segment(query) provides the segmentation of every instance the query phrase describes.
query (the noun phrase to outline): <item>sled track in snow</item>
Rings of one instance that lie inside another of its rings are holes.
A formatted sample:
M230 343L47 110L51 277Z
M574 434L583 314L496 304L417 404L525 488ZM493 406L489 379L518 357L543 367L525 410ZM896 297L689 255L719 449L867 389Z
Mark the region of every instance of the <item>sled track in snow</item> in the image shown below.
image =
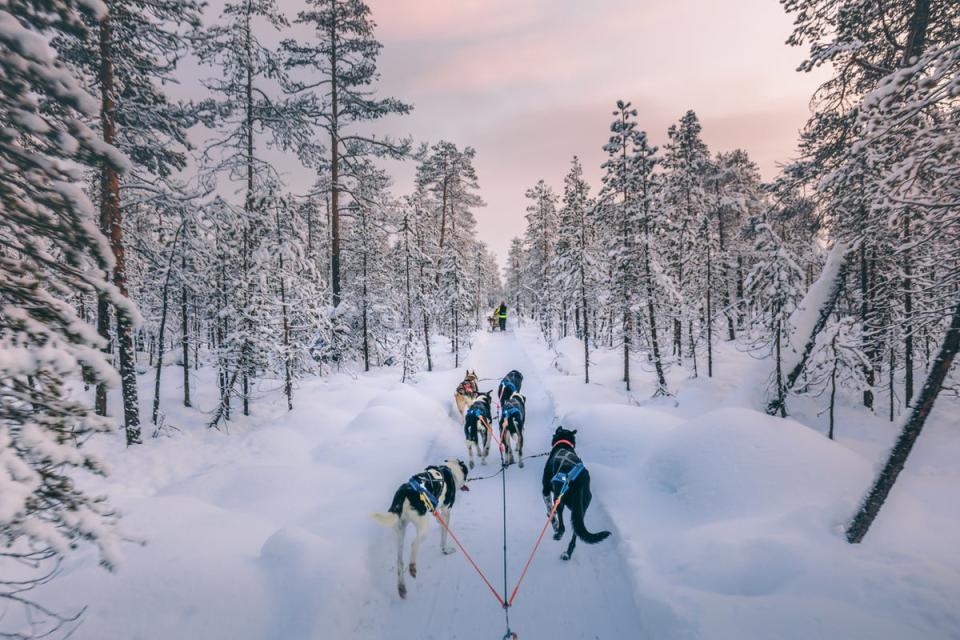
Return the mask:
M562 638L566 640L631 638L643 635L633 587L612 521L597 499L586 514L590 530L613 529L613 538L596 545L579 544L570 562L558 559L571 534L570 529L560 543L546 536L510 610L511 628L522 638ZM407 578L408 598L402 602L396 594L393 538L386 532L380 545L370 550L370 569L374 589L364 609L365 620L357 627L378 632L357 637L477 640L503 637L504 612L462 555L443 556L439 549L439 525L433 523L421 549L416 580ZM481 377L492 378L515 368L524 374L523 391L527 399L526 453L538 453L546 449L557 419L553 402L531 360L514 333L496 334L480 333L462 367L476 369ZM503 545L501 480L472 483L470 492L459 495L449 524L495 587L503 588ZM512 464L506 471L508 589L512 590L546 516L540 492L543 458L527 459L524 469ZM461 425L452 419L438 430L424 464L435 463L447 457L465 457ZM463 372L459 370L433 375L451 380L431 381L429 395L446 406L452 402L452 391ZM493 450L486 467L479 465L472 472L482 475L496 472L500 460ZM480 387L496 387L494 381ZM414 463L410 473L420 470Z

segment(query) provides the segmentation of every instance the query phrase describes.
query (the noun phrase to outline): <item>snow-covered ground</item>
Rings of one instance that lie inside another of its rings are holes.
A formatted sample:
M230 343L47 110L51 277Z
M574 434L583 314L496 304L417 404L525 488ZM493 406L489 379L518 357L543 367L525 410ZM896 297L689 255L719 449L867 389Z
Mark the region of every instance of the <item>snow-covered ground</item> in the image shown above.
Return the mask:
M891 425L848 406L838 413L838 442L827 441L812 403L790 402L798 421L769 418L759 412L757 362L726 344L719 347L716 378L693 378L678 368L669 375L676 398L648 401L651 377L638 360L633 393L621 391L618 353L597 352L590 385L583 385L577 340L566 339L553 352L527 327L505 334L478 334L463 366L495 379L513 367L522 371L528 403L527 454L545 452L555 424L578 428L578 448L592 475L594 501L585 519L590 530L611 529L615 535L597 546L579 544L571 562L558 559L563 545L547 536L510 612L511 626L523 638L960 638L960 506L956 401L947 399L938 409L865 544L848 546L840 533L895 434ZM36 595L62 611L89 605L75 638L170 639L501 638L504 613L461 554L442 556L435 522L421 551L418 575L405 602L396 596L392 534L369 521L368 512L385 510L397 486L425 466L465 452L451 394L464 372L447 364L441 371L420 374L417 384L401 384L396 369L302 380L290 413L277 390L266 393L249 419L232 422L229 434L204 429L202 412L176 407L179 367L169 367L165 383L167 421L183 430L127 451L118 433L89 442L112 464L112 477L91 487L110 494L131 539L124 564L113 575L99 568L90 549L69 558L60 577ZM497 587L503 589L501 483L497 478L473 482L454 507L451 527ZM506 471L508 583L511 590L546 515L538 492L543 457ZM209 410L216 399L201 392L194 403ZM477 476L497 471L494 463L473 470Z

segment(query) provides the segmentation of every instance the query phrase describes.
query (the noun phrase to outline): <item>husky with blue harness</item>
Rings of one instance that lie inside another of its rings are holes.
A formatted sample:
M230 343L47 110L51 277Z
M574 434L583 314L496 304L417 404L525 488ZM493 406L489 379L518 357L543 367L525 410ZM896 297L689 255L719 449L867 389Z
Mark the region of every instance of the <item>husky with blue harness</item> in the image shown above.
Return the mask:
M500 421L500 438L503 445L507 463L511 465L514 461L514 448L521 469L524 465L522 458L523 452L525 413L525 397L518 392L512 392L506 401L501 404Z
M477 395L467 409L464 416L464 432L468 455L470 469L474 468L474 459L473 448L476 447L478 456L482 465L486 465L486 459L489 453L492 418L491 417L491 390Z
M552 449L545 465L542 480L542 494L549 513L552 509L555 501L560 500L553 519L554 539L559 540L564 536L563 510L565 506L570 509L574 533L566 550L560 557L564 560L570 560L578 537L588 544L594 544L604 540L610 535L609 531L592 533L587 530L584 521L584 516L592 497L590 490L590 475L575 451L577 431L558 427L552 437Z
M523 377L521 373L515 369L506 374L499 384L498 391L498 398L501 408L512 393L519 393L521 389Z
M371 517L376 523L393 528L397 546L397 564L398 592L401 598L405 598L407 592L404 580L403 548L406 526L412 522L416 529L416 536L411 546L409 565L409 574L415 579L417 575L417 556L420 545L425 535L430 517L437 513L449 527L450 511L454 505L457 489L468 490L465 481L468 471L464 462L456 459L447 459L444 465L427 467L424 471L413 476L395 492L391 505L386 513L372 513ZM452 554L456 549L447 545L447 529L441 526L441 549L443 554Z

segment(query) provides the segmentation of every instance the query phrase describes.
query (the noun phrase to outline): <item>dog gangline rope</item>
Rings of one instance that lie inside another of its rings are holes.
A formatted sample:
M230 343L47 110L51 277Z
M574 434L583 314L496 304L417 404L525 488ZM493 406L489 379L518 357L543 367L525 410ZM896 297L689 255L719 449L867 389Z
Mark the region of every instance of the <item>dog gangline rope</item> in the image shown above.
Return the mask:
M503 545L503 570L504 580L503 597L499 594L447 524L443 521L438 512L434 510L433 514L440 524L446 530L504 610L506 630L502 640L517 640L518 636L510 629L509 610L517 595L522 582L542 541L544 534L554 515L568 486L565 486L556 499L544 525L538 537L509 599L505 599L508 589L507 560L507 539L505 470L515 462L507 463L504 457L506 449L505 445L501 438L497 438L490 423L481 418L481 422L488 430L498 444L501 462L501 469L495 473L484 477L469 479L472 481L488 479L501 475L502 483ZM549 455L550 451L526 457L533 458ZM497 398L498 420L503 409ZM487 379L481 379L477 380L494 380L497 378Z

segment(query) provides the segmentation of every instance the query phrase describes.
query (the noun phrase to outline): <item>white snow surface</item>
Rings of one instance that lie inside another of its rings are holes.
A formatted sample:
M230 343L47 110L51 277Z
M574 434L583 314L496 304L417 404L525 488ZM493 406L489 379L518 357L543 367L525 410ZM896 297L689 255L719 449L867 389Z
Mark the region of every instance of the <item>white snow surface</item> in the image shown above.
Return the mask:
M812 409L798 404L795 421L768 417L745 400L761 394L746 372L757 364L727 345L718 345L717 378L690 380L676 367L668 379L676 398L648 401L654 378L638 360L633 393L622 392L620 353L597 351L591 366L591 385L582 381L582 344L569 337L551 351L532 330L520 327L506 334L478 333L462 367L421 374L415 384L400 384L396 368L301 381L290 413L276 389L263 392L252 417L232 420L229 434L204 429L205 413L177 406L183 370L173 364L164 371L166 421L182 430L127 450L119 433L97 437L87 445L112 464L111 478L90 481L124 513L123 529L145 546L129 545L115 574L99 569L94 549L69 556L62 575L35 595L60 610L89 607L73 638L170 639L490 639L504 636L504 613L460 552L444 557L435 521L420 552L418 578L407 578L408 598L396 596L393 534L368 520L369 511L386 511L396 487L429 464L467 455L451 395L465 368L476 369L486 390L513 367L523 372L528 415L525 454L544 452L556 423L578 429L578 451L590 471L594 500L585 518L590 531L612 530L611 538L594 546L580 542L571 561L558 559L564 546L547 535L510 612L511 627L522 639L726 638L960 638L960 509L955 504L960 449L948 411L938 410L865 544L851 547L842 538L842 528L871 482L874 468L893 439L892 428L841 407L837 442L824 438ZM497 588L503 590L503 520L500 478L470 482L470 492L458 494L450 526ZM512 590L546 515L539 491L543 457L506 470L508 591ZM216 385L201 372L195 404L210 410ZM496 455L472 471L471 476L496 472ZM153 375L140 378L146 393Z

